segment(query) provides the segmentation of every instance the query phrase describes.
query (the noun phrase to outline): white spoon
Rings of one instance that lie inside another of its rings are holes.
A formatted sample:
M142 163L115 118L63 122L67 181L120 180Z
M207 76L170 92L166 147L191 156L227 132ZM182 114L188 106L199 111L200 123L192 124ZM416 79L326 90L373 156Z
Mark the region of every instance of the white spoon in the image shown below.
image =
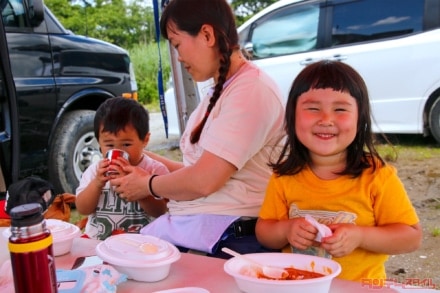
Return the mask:
M138 247L138 248L141 252L148 253L157 253L158 251L158 246L149 242L141 242L133 239L123 238L118 238L118 241L120 241L133 246Z
M273 279L285 279L287 278L289 274L285 269L277 267L263 265L256 261L248 257L237 252L226 247L222 247L222 251L228 254L242 259L249 263L253 264L261 268L263 274L267 277Z

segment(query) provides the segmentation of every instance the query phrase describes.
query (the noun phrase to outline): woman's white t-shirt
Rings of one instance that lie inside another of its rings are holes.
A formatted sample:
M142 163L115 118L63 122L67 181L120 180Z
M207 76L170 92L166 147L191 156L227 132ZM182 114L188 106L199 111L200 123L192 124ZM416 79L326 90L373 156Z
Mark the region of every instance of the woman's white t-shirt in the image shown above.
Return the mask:
M281 93L274 81L267 76L261 69L248 62L232 77L228 81L219 99L213 108L202 131L199 143L193 144L189 141L191 132L204 116L209 102L209 97L204 98L191 115L181 139L180 146L183 156L183 163L187 166L195 164L205 150L210 152L228 161L236 167L237 171L222 188L206 197L188 201L176 201L172 200L168 203L169 213L175 215L208 214L257 217L263 200L268 181L272 173L268 164L270 159L277 159L284 134L283 124L284 120L284 106Z

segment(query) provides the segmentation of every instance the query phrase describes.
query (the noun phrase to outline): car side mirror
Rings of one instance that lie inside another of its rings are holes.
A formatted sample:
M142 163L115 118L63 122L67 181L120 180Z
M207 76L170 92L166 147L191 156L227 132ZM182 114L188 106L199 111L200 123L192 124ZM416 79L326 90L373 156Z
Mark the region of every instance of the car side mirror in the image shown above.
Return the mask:
M252 42L246 42L243 48L244 53L247 58L247 59L252 60L254 59L254 55L253 44Z
M25 0L24 2L27 8L29 20L30 20L32 26L35 27L39 25L44 19L44 5L42 0Z

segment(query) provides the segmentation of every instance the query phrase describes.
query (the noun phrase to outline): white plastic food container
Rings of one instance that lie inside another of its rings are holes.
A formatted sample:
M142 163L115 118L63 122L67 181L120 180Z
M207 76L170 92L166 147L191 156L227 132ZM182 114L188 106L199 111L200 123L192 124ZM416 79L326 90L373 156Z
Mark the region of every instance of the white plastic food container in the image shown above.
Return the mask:
M166 278L169 274L171 264L177 261L181 255L179 250L172 244L164 240L152 236L139 234L119 234L110 237L97 245L96 250L97 255L106 262L110 264L119 272L127 275L129 279L146 282L155 282Z
M225 272L233 277L241 291L249 293L289 293L293 292L310 293L328 293L332 281L341 271L341 266L336 262L330 259L315 256L289 253L256 253L254 254L247 254L245 256L253 259L259 263L266 265L285 268L289 267L293 267L297 269L311 271L323 274L325 276L311 279L297 280L273 280L261 278L248 274L249 268L250 264L241 258L234 257L226 261L224 265Z
M53 252L54 256L58 256L66 254L70 252L73 243L73 239L80 236L81 232L79 228L75 225L61 220L55 219L46 219L46 227L50 230L53 237ZM3 236L7 239L11 236L10 228L8 228L3 231Z

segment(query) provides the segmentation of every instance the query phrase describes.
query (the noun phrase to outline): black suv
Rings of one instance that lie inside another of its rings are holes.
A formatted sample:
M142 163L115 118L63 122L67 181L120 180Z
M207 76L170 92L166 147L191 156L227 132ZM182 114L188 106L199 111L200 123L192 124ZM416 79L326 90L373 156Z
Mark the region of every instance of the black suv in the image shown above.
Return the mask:
M5 94L3 76L0 82L1 89L0 128L0 161L4 183L0 193L13 181L31 175L39 175L51 181L58 192L67 192L74 193L82 173L91 162L101 157L98 145L93 132L93 122L95 110L104 100L117 96L137 99L137 87L128 53L123 49L111 44L94 39L75 35L65 29L43 4L42 0L0 0L0 8L9 54L1 57L2 65L10 65L12 72L16 93L16 98Z

